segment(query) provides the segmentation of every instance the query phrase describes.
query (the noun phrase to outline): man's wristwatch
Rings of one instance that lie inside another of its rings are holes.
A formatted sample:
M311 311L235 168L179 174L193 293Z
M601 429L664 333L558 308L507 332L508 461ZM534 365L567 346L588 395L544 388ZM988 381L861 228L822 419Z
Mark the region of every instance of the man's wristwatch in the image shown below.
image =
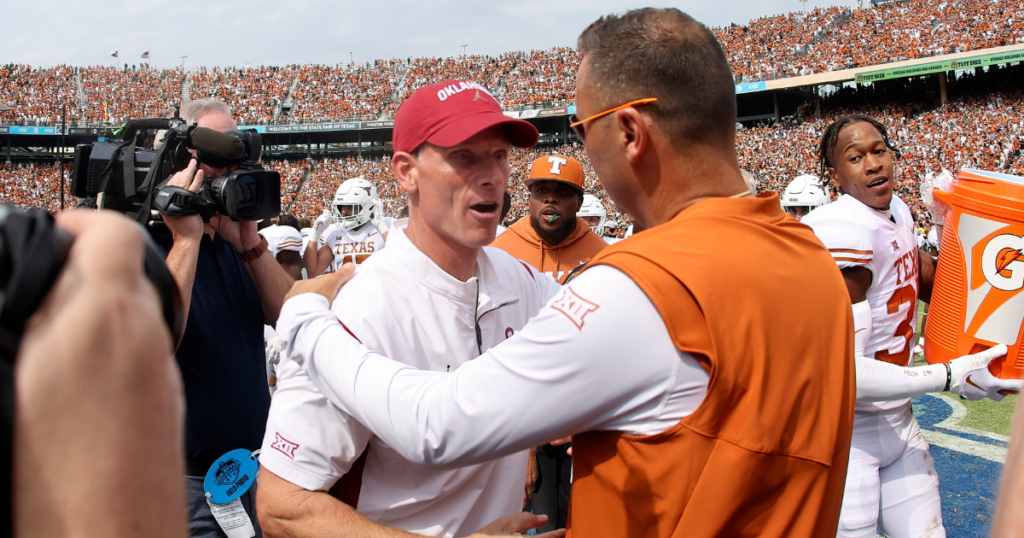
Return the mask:
M266 252L269 246L266 238L261 236L261 241L256 247L248 251L241 253L240 256L244 263L248 263L253 261L258 258Z

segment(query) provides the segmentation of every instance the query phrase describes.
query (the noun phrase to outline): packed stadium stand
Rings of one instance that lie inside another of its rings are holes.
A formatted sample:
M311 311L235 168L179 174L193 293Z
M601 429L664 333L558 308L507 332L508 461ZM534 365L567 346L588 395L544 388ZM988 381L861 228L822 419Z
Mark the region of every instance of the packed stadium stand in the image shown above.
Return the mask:
M496 58L479 55L381 60L360 64L260 66L149 70L142 66L33 68L25 65L0 65L0 101L14 110L0 112L0 125L56 124L66 105L69 124L119 124L128 118L166 114L184 100L215 96L231 105L241 125L321 124L326 122L383 120L393 116L399 104L420 86L448 78L469 78L488 86L510 111L572 104L579 57L574 48L557 47L545 50L507 52ZM736 134L739 164L754 174L761 190L781 191L790 179L803 173L819 173L815 146L828 122L852 111L876 116L889 126L895 145L902 150L896 191L913 207L922 227L929 225L917 193L917 182L927 172L973 167L1024 175L1021 147L1024 134L1024 66L1018 63L1008 67L963 72L949 78L950 101L944 106L937 97L934 77L904 78L881 85L843 85L816 103L807 99L792 115L764 123L750 122ZM714 30L730 60L737 82L779 79L1024 42L1024 3L1008 0L965 0L954 2L911 0L865 9L830 8L763 18ZM360 156L312 155L298 146L268 156L267 165L282 174L282 207L300 217L315 218L327 205L341 179L362 175L377 185L388 215L396 215L406 202L391 174L387 150ZM40 161L0 163L0 201L55 210L61 206L58 165ZM604 201L613 233L623 233L631 220L616 210L597 181L581 146L564 134L533 150L513 152L511 220L528 212L522 174L533 159L544 153L564 153L582 161L587 174L587 190ZM67 194L65 204L75 204Z
M962 168L980 168L1024 176L1024 64L979 75L964 74L951 84L951 92L959 96L941 108L929 103L927 80L907 78L882 93L870 87L841 89L824 100L820 117L815 117L809 103L783 122L741 129L737 132L737 152L741 167L754 173L760 191L781 191L792 177L807 173L818 174L817 143L829 121L853 111L878 117L889 129L895 145L900 151L896 189L900 196L910 204L923 228L930 226L927 212L921 205L916 187L922 175L945 168L955 173ZM388 156L377 158L328 158L273 160L266 165L282 174L282 206L298 217L314 218L326 208L342 179L363 175L378 187L387 215L396 215L405 204L404 196L391 174ZM59 209L59 174L57 165L25 163L0 164L0 201L19 205L42 207L52 210ZM514 196L510 219L527 214L527 193L522 183L530 162L542 154L563 153L583 162L587 179L586 190L598 196L609 210L609 227L621 235L631 220L617 211L601 187L580 144L569 144L514 151L512 156L510 190ZM69 196L65 203L75 203Z
M165 113L184 98L220 97L233 107L243 123L256 124L378 119L392 116L401 101L420 86L448 78L470 78L492 89L499 100L512 109L574 99L574 74L580 58L573 48L560 47L544 50L507 52L496 58L478 55L374 61L363 64L260 66L149 70L142 65L35 68L25 65L0 66L0 100L15 110L0 113L0 123L57 123L66 104L70 121L119 123L128 118ZM738 82L762 81L1024 42L1024 4L1016 0L914 0L884 4L868 9L828 8L756 19L745 25L733 25L713 30L726 51Z

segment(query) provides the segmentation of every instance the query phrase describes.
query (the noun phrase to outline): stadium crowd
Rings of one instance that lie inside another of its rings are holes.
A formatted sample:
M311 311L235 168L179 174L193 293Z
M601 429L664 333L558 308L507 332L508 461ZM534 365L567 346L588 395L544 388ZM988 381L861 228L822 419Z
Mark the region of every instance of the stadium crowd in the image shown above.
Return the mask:
M737 149L741 167L752 172L759 182L760 191L782 191L790 179L803 174L821 175L817 159L817 143L827 125L837 118L850 113L861 113L875 117L887 126L895 147L902 153L897 165L896 191L911 207L921 227L929 228L928 214L920 200L918 181L927 173L947 169L955 174L962 168L977 168L1024 176L1024 156L1020 150L1024 140L1024 93L1019 88L1022 70L1019 66L983 77L962 75L950 85L951 92L960 95L941 108L923 103L918 97L926 94L934 82L928 79L903 79L899 86L891 85L883 92L868 88L841 90L826 100L820 118L815 119L809 105L781 124L744 129L737 132Z
M376 60L372 65L350 66L339 65L333 66L309 65L299 66L299 79L295 89L290 96L297 105L290 120L297 123L312 123L343 119L372 120L390 100L392 91L401 79L405 64L400 60Z
M818 8L806 13L793 13L756 19L745 25L732 25L714 31L725 49L737 80L747 82L783 78L993 47L1024 42L1024 6L1013 0L967 0L952 2L915 0L882 4L872 9Z
M37 68L12 64L0 66L0 100L15 110L0 113L0 123L56 123L65 104L69 120L117 124L128 118L166 113L186 94L191 98L218 97L230 104L242 124L254 124L366 120L392 116L399 104L420 86L450 78L469 78L488 86L506 106L514 109L575 99L574 74L579 61L578 53L567 46L542 50L508 52L497 57L477 55L376 61L357 66L349 64L193 68L186 74L179 68L152 70L142 65ZM1024 43L1024 5L1015 0L962 0L955 2L912 0L863 9L831 7L755 19L744 25L733 24L713 31L727 52L737 82L766 80L1019 43Z
M904 79L898 84L889 84L884 91L869 87L840 89L823 101L820 117L815 117L810 103L780 123L741 129L737 133L737 154L741 167L753 173L760 191L782 191L790 179L806 173L820 175L816 148L825 127L837 117L854 112L872 115L888 126L895 146L901 151L895 188L916 214L920 226L926 229L931 225L918 193L918 182L925 174L946 168L955 174L960 168L980 168L1024 176L1024 93L1019 88L1022 66L993 71L983 77L965 73L950 82L950 92L958 96L943 108L927 100L933 82L926 79ZM377 186L387 216L396 216L407 202L390 171L390 157L373 158L328 158L267 161L267 167L282 173L282 208L300 218L314 219L328 206L341 180L362 175ZM620 213L606 196L580 144L514 150L510 160L512 207L507 220L511 221L528 214L528 193L522 182L531 161L545 154L561 153L582 162L586 176L586 191L597 196L608 210L608 233L621 236L632 221L628 216ZM39 207L53 211L59 208L59 174L57 165L37 164L0 164L0 202ZM65 204L73 204L69 194Z
M172 110L180 100L181 78L181 70L116 69L110 66L98 66L78 71L84 94L94 106L78 107L75 102L68 105L68 120L73 121L85 121L91 123L104 123L119 124L131 118L165 115Z
M24 208L42 208L52 213L61 209L60 196L61 191L60 178L60 168L58 164L31 163L0 163L0 203L12 204ZM75 206L75 200L68 191L68 187L66 183L65 192L65 207L71 207ZM65 167L66 175L70 177L70 167Z

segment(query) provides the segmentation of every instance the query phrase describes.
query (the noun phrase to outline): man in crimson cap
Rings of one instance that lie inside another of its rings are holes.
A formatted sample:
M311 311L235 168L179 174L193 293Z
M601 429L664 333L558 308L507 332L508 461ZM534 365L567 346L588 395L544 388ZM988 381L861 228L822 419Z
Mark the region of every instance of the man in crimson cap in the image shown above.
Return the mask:
M387 247L359 266L352 281L340 294L330 310L361 341L375 350L409 356L407 365L451 373L520 330L559 289L554 281L501 250L484 247L494 240L510 172L508 157L512 146L529 147L537 143L538 131L526 121L508 118L487 89L472 81L447 81L420 88L400 107L395 119L392 171L409 196L409 219L396 221L389 234ZM411 533L436 536L512 534L545 524L548 518L522 512L528 455L525 449L479 465L437 471L411 462L371 435L370 431L330 403L296 362L282 361L260 460L264 470L259 484L258 507L262 524L268 535L307 536L407 536Z

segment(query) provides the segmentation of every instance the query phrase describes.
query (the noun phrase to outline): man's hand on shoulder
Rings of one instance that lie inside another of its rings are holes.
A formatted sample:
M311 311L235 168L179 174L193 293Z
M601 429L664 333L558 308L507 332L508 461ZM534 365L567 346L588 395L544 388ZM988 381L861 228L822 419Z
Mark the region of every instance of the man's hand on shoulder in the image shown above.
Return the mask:
M354 275L355 265L351 263L346 263L338 270L310 280L301 280L294 283L285 297L286 301L298 295L306 293L316 293L322 295L330 302L332 302L343 285L351 279Z

